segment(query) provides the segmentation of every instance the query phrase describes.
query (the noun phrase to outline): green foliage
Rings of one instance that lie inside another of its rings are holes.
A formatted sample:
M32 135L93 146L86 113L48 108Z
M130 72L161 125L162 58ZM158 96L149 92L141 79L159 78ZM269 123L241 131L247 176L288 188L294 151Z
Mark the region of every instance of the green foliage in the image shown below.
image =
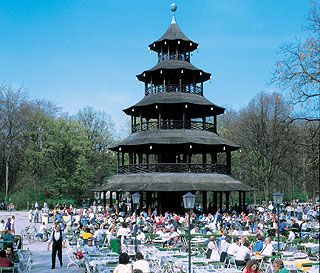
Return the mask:
M4 172L0 172L1 185L7 185L10 198L19 209L30 207L36 200L39 204L45 201L51 204L60 203L81 203L83 198L90 198L93 194L92 189L104 183L107 178L116 173L116 156L106 148L112 144L115 130L111 118L103 112L95 111L91 108L84 108L77 117L59 116L59 109L48 102L29 101L22 97L20 90L10 89L9 93L4 92L8 100L0 100L0 108L6 112L5 103L10 103L17 112L23 105L23 116L16 114L14 124L19 124L18 136L11 140L9 168L9 180L6 184ZM3 171L5 165L1 165L8 157L2 148L7 143L0 137L0 167ZM10 117L11 112L0 116L0 124L10 124L3 121L3 117ZM3 127L3 133L11 130ZM6 192L4 186L0 193Z

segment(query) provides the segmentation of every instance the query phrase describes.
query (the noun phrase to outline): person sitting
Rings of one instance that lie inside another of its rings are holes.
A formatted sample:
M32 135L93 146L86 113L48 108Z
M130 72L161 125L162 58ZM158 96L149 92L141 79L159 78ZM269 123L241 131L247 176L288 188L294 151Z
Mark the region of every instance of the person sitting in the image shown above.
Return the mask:
M207 251L206 258L211 260L214 261L220 261L220 256L216 242L214 236L210 236L209 241L207 248Z
M262 247L261 253L260 251L261 256L268 257L272 256L272 254L274 251L273 246L272 246L270 237L267 237L264 242L263 249Z
M14 263L19 263L19 257L18 255L14 250L13 246L7 246L6 253L7 257Z
M134 270L139 269L144 273L146 273L150 272L149 264L145 259L144 261L144 257L139 251L135 256L136 260L133 264L133 268Z
M290 227L288 230L289 234L288 232L288 241L291 242L295 240L296 235L295 234L291 229Z
M273 266L275 273L286 273L290 272L284 267L284 264L282 260L280 259L275 259L273 262Z
M84 246L82 250L83 250L83 253L91 255L92 254L97 254L99 253L99 249L93 244L93 240L92 238L88 238L87 243L88 244Z
M239 248L235 256L235 261L237 266L245 266L248 260L250 260L250 251L249 246L250 248L250 243L247 241L245 241Z
M235 237L233 241L229 247L227 251L228 255L235 256L239 248L240 242L238 237Z
M249 260L246 264L245 268L243 269L242 273L262 273L262 272L259 268L258 261L256 260Z
M224 240L221 241L220 248L220 262L226 262L227 260L227 253L228 249L231 244L232 238L228 235L227 235Z
M6 230L5 231L3 235L4 248L5 250L8 245L13 245L14 240L14 236L12 235L10 231Z
M180 235L178 234L176 234L174 238L170 239L170 241L168 243L169 246L173 248L181 248L183 247L183 243L180 238Z
M253 253L260 252L263 248L263 237L259 234L258 233L256 237L257 241L254 244L252 249Z
M113 271L113 273L132 273L132 265L130 263L130 259L128 254L126 253L121 253L119 256L119 263L115 268Z
M36 237L38 237L42 239L43 239L44 234L46 227L45 222L44 222L39 226L38 233L37 232Z
M14 266L13 262L6 256L6 251L4 250L0 250L0 268L3 267L10 267Z

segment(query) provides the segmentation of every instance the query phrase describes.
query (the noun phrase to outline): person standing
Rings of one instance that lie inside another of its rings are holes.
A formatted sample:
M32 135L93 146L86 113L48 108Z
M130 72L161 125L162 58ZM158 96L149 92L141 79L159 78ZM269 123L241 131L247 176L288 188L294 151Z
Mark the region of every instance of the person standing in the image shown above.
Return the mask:
M55 268L56 256L58 252L58 256L60 263L61 268L63 266L62 257L62 248L65 243L65 237L63 232L60 228L60 227L59 223L55 223L55 227L50 236L48 246L48 250L50 250L51 243L52 245L52 265L51 269L53 269Z

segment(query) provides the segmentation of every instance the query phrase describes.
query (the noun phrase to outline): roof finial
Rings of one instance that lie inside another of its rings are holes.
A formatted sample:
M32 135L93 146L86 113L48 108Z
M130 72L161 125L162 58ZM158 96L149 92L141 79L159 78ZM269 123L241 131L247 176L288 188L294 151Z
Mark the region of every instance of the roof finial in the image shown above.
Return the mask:
M170 10L172 11L173 15L172 19L171 24L176 24L175 17L175 13L177 9L177 5L174 3L173 2L170 6Z

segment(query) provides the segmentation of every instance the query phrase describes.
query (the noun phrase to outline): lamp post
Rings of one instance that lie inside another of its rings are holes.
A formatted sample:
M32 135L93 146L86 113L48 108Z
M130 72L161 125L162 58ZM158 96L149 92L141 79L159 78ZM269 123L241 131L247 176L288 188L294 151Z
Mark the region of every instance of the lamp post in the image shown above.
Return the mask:
M140 202L140 194L136 192L137 193L132 194L131 199L132 197L132 202L135 207L135 211L137 212L138 205ZM135 240L135 253L137 253L137 228L138 230L137 221L137 214L136 216L136 222L133 228Z
M191 211L194 207L195 201L195 195L194 195L189 192L187 194L183 196L183 200L184 208L189 210L188 213L189 213L188 216L188 259L189 271L187 272L191 273L191 236L190 232L191 230L190 226L191 222Z
M276 205L277 209L277 226L278 232L277 236L278 246L278 252L280 252L280 235L279 231L280 221L279 217L280 211L280 205L283 201L283 194L279 192L277 192L273 194L273 203Z

